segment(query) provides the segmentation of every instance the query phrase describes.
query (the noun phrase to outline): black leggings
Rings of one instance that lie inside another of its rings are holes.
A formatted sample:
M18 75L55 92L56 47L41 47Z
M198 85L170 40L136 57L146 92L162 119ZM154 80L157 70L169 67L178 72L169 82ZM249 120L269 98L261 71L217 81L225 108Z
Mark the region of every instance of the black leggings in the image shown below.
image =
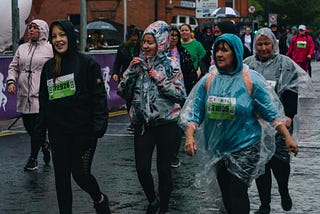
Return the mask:
M21 114L24 126L27 132L31 139L31 155L30 155L32 158L37 159L39 151L41 146L44 142L46 137L46 130L42 130L43 133L39 133L39 134L41 137L40 141L36 140L35 141L34 134L35 134L34 130L37 120L38 114Z
M168 208L169 200L171 194L172 188L172 182L170 162L170 158L172 154L172 146L175 142L176 138L176 132L177 128L176 122L170 123L146 128L145 132L141 135L136 133L134 137L135 160L136 164L136 168L139 180L149 202L151 203L156 197L155 193L154 182L153 177L151 172L152 158L153 152L156 145L157 148L157 159L156 157L159 185L160 207L163 211Z
M220 188L223 200L224 206L228 214L249 214L250 210L250 204L248 194L248 186L236 176L229 172L224 164L223 163L219 169L218 168L217 174L217 178Z
M60 214L72 214L72 196L71 175L79 186L90 195L93 201L99 201L101 198L101 192L98 184L95 178L91 173L91 166L97 143L97 139L87 135L81 134L71 135L58 132L52 133L49 132L49 138L51 143L55 176L56 191L57 193Z
M276 180L278 184L278 189L281 196L286 196L289 194L288 187L289 178L290 172L290 164L287 162L281 160L275 156L273 156L271 160L266 164L265 170L265 174L261 175L260 177L256 179L256 183L259 194L260 200L262 205L269 205L271 201L271 190L272 184L271 169L273 173Z

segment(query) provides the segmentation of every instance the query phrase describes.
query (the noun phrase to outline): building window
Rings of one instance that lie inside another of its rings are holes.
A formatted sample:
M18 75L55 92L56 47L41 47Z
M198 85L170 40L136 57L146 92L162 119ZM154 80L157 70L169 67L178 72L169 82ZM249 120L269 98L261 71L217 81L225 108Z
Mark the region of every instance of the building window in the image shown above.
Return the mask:
M225 0L225 7L229 7L233 8L233 1L235 0Z

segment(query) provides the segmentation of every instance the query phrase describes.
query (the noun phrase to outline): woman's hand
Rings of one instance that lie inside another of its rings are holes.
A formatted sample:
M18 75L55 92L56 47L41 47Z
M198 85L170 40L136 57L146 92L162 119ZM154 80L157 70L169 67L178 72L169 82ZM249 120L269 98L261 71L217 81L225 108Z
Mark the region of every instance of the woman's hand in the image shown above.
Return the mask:
M141 59L138 57L134 57L130 63L130 64L128 68L129 69L131 69L131 67L139 63L140 63Z
M294 139L290 136L291 137L286 138L286 145L288 150L288 154L289 153L293 152L295 156L298 154L299 150L298 145Z
M186 140L184 148L186 153L187 153L187 155L191 156L195 156L194 155L197 149L197 146L194 136L187 136L186 134Z
M157 70L153 69L151 69L148 73L150 78L156 78L159 74Z
M118 83L119 79L118 75L117 74L113 74L112 79L116 82Z
M286 122L285 124L288 129L291 125L292 121L292 119L291 118L286 116L285 118Z
M15 94L16 93L16 89L15 84L11 83L13 84L9 84L8 87L8 92L11 94Z

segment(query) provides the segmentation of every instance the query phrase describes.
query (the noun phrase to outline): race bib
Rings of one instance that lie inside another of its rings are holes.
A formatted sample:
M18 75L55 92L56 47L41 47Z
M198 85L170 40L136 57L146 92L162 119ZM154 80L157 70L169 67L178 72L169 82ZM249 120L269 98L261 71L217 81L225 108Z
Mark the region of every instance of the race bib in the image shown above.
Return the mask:
M52 100L66 97L74 95L76 91L75 83L74 79L74 75L73 73L68 75L57 77L57 78L54 84L53 81L53 79L47 80L47 84L49 96L49 100Z
M305 49L307 45L307 42L305 41L297 41L297 48L300 48Z
M218 120L231 120L235 119L236 102L236 98L219 97L213 96L209 96L207 102L207 110L208 118Z

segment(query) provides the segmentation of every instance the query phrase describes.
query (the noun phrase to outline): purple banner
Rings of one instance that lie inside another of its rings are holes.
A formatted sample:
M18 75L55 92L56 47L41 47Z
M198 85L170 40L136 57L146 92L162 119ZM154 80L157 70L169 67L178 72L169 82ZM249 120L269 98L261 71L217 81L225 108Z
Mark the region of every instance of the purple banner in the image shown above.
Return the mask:
M111 110L117 110L125 106L125 101L116 94L117 87L117 83L112 79L111 74L112 76L113 63L115 59L116 53L90 53L91 56L100 64L106 90L107 91L108 107ZM16 95L12 95L7 92L6 84L6 80L8 71L8 66L12 60L12 56L1 56L0 59L0 120L6 120L15 118L19 116L19 114L16 110Z

